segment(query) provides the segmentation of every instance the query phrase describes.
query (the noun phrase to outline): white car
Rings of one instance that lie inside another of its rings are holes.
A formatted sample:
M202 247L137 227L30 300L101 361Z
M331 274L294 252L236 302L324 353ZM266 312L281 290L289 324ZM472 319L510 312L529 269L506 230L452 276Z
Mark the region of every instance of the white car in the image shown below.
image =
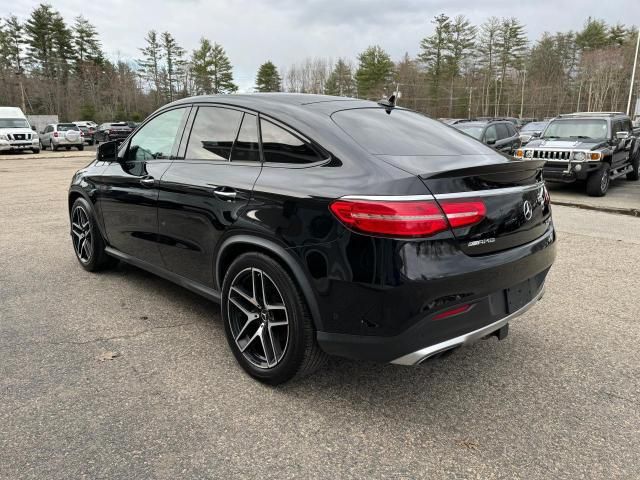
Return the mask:
M19 151L30 150L34 153L39 153L40 147L38 134L33 130L21 109L13 107L0 107L0 152L11 151Z
M76 124L72 123L48 124L40 138L40 142L43 149L49 147L53 152L63 147L69 150L74 147L81 151L84 149L84 134Z

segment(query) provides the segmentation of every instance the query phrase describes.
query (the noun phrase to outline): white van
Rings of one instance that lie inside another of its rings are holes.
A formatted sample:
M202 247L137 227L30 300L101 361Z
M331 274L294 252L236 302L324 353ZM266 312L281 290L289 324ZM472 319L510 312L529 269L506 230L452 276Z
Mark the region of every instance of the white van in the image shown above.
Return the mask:
M34 153L40 153L40 145L38 133L33 131L26 117L20 108L12 107L0 107L0 152L30 150Z

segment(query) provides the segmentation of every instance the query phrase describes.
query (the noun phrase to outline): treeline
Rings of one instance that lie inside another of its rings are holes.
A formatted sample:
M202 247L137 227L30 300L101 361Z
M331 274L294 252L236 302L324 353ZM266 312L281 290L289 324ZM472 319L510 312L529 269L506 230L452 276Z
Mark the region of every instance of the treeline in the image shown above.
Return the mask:
M620 24L608 25L600 20L589 18L580 31L546 33L532 44L528 41L524 25L515 18L490 18L477 27L463 16L449 17L441 13L432 20L432 32L419 43L416 57L406 55L394 61L381 46L370 46L353 60L346 58L308 58L289 66L279 68L270 60L259 66L253 90L317 93L375 99L401 91L400 104L439 117L459 117L487 115L542 117L577 110L625 110L637 30ZM24 105L27 113L58 114L63 120L90 119L98 121L121 119L140 120L162 104L191 95L237 92L232 65L222 46L203 37L195 50L187 52L170 32L148 31L136 62L108 59L104 52L96 28L80 15L69 25L51 5L41 3L23 22L13 15L0 20L0 105Z

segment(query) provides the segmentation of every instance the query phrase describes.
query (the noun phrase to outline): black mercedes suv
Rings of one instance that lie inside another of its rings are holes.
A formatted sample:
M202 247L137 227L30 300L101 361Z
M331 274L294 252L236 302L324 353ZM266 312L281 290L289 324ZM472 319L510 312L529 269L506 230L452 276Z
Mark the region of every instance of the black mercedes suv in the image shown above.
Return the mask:
M197 97L180 100L155 111L124 143L111 142L100 145L96 160L73 176L68 201L73 246L80 265L92 272L121 260L147 270L221 303L223 323L232 353L250 376L274 385L315 370L328 354L407 365L415 364L482 337L507 335L509 321L531 307L543 294L545 278L555 258L555 233L542 173L543 161L519 160L503 155L474 139L421 114L394 106L392 102L374 102L316 95L254 94Z

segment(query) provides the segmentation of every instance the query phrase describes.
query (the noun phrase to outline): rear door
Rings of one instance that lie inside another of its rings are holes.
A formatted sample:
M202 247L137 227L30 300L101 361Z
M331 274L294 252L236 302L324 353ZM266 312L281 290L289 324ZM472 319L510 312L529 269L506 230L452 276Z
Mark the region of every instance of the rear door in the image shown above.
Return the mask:
M217 244L225 233L233 226L250 199L253 187L262 167L260 155L257 116L251 113L231 108L204 105L199 107L192 122L189 135L185 134L180 154L162 178L160 186L158 218L161 241L160 248L165 266L174 273L207 286L213 286L214 251Z

